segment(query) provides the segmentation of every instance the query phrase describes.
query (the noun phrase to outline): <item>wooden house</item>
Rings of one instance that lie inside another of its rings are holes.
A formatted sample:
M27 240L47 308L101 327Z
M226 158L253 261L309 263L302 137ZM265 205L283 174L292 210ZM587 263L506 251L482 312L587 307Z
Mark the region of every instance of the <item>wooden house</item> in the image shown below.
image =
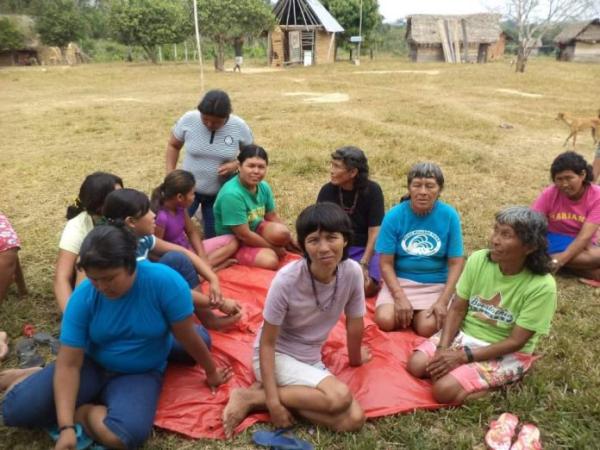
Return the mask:
M595 19L582 22L578 22L567 25L559 35L555 38L555 42L558 46L559 52L556 58L562 61L600 62L600 19Z
M331 63L335 62L336 42L336 34L345 31L342 27L323 5L317 0L278 0L273 9L278 24L273 31L269 32L268 39L268 55L270 64L274 66L283 66L293 64L313 65L314 64Z
M451 62L487 62L500 56L504 51L504 43L501 39L500 14L484 14L458 15L412 15L407 17L406 39L409 45L409 52L411 60L415 62L442 61Z

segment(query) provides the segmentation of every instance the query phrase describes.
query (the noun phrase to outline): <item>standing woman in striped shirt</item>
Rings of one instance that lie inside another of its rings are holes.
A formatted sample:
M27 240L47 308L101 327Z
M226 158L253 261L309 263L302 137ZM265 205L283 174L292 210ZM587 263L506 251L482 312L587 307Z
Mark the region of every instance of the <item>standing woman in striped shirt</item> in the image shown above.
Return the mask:
M217 194L222 185L237 172L239 166L236 158L241 147L253 143L252 132L244 120L232 113L231 101L227 93L221 90L212 90L207 92L195 110L186 112L172 128L166 151L166 173L173 171L176 167L180 151L185 144L185 152L182 169L192 172L196 180L195 199L188 211L191 217L201 205L204 229L204 240L215 236L213 206Z

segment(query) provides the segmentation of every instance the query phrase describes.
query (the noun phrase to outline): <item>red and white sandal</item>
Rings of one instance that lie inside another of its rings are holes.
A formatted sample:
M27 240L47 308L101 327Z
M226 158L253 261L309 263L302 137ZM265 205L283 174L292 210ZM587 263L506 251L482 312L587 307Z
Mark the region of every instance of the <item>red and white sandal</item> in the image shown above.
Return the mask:
M542 446L540 438L540 431L535 425L531 424L526 424L521 427L521 429L517 439L513 445L512 444L511 450L542 450Z
M485 436L485 443L490 450L510 450L515 431L519 422L518 417L510 413L502 413L498 418L498 419L491 422L489 429Z

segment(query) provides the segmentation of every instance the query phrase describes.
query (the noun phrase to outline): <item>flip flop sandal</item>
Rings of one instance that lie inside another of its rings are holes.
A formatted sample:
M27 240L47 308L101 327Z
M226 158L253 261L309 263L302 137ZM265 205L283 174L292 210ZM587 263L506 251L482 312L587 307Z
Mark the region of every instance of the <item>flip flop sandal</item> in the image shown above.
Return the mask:
M510 450L513 437L514 437L515 431L519 421L518 417L510 413L502 413L498 418L498 419L491 422L489 429L485 436L485 442L489 449L494 450Z
M252 438L254 443L260 446L268 447L275 450L312 450L315 448L308 442L298 438L291 433L290 429L281 429L274 431L260 430L253 433Z
M542 446L540 438L540 434L539 430L535 425L531 424L526 424L522 426L522 427L517 439L513 445L512 444L511 450L542 450Z
M599 288L600 286L600 281L599 281L592 279L583 278L579 278L578 281L582 283L595 288Z
M77 440L76 446L77 450L81 450L90 449L95 444L93 440L86 434L82 426L78 422L75 426L75 432ZM55 442L59 440L60 434L57 425L46 430L50 436Z

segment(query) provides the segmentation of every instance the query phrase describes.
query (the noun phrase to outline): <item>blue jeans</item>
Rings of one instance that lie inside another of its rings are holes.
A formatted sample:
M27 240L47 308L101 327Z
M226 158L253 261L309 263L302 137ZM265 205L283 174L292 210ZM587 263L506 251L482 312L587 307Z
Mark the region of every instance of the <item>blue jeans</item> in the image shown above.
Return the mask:
M203 219L204 239L208 239L216 236L214 224L214 219L213 206L217 195L205 195L196 192L195 195L194 201L187 211L191 218L196 212L200 204L201 208L202 216Z
M107 406L107 414L104 420L104 425L123 442L129 450L141 446L151 433L152 427L162 383L163 375L158 371L152 371L140 374L122 374L108 371L86 356L80 372L80 384L75 407L90 403L101 404ZM14 386L6 395L2 403L4 425L31 428L48 428L56 425L56 409L54 401L53 381L55 364L53 363Z
M185 254L175 251L170 251L161 256L158 262L167 266L173 269L181 275L187 283L190 289L194 289L199 285L200 281L197 272L190 259Z
M157 370L139 374L129 374L109 372L86 355L80 373L80 385L76 401L76 408L84 404L101 404L107 406L107 415L104 420L105 426L112 432L129 448L138 448L148 437L152 428L158 400L162 384L163 374ZM55 363L48 366L17 384L6 395L1 404L3 420L6 426L33 428L48 428L56 425L57 420L54 399L53 382ZM174 339L168 359L173 362L188 364L196 363L179 342ZM206 329L200 325L196 325L196 331L210 350L212 340Z

